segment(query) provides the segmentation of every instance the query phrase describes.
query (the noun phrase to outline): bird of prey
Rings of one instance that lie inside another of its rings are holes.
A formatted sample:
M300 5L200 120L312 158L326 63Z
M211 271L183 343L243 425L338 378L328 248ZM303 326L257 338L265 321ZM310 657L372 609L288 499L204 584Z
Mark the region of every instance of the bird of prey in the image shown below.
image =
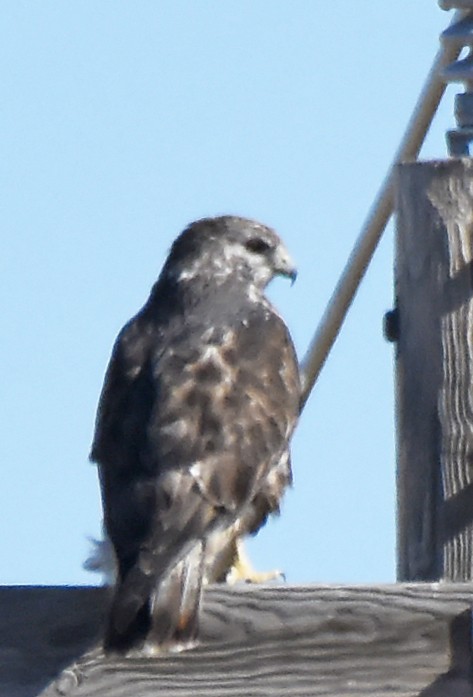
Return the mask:
M299 414L300 384L296 354L286 325L264 294L265 287L276 274L295 278L295 266L276 232L255 221L230 215L194 221L178 236L144 307L123 327L114 345L99 403L91 459L98 463L106 531L114 548L118 571L104 642L106 650L126 652L137 649L151 655L162 650L186 647L196 641L202 583L223 577L234 562L240 537L258 531L270 513L277 512L282 494L291 481L289 442Z

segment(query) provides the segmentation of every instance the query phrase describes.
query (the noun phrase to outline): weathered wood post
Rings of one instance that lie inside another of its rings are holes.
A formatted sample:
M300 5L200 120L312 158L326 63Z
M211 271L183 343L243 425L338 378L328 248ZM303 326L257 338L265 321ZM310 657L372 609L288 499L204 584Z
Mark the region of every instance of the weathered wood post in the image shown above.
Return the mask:
M438 580L465 581L473 578L473 160L466 158L403 164L397 168L396 188L397 232L395 278L398 330L396 357L398 481L398 580Z

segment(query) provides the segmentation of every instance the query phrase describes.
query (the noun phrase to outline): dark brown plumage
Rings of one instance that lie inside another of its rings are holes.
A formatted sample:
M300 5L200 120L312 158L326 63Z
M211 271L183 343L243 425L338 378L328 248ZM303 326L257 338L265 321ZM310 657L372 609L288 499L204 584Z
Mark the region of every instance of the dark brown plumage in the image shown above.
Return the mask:
M291 479L288 443L299 413L300 387L296 356L286 326L262 292L274 274L294 277L293 263L275 232L253 221L228 216L194 222L175 240L162 272L144 308L121 330L114 347L99 404L91 458L99 464L105 524L116 554L119 571L105 641L106 649L124 651L138 646L151 653L166 645L190 643L197 635L199 604L203 579L216 580L230 563L237 537L258 531L270 513L278 510L280 498Z

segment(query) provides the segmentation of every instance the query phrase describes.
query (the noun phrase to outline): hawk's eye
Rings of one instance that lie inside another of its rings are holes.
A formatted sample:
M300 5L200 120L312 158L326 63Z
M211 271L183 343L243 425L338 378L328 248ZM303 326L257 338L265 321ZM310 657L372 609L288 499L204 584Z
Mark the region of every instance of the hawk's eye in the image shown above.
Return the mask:
M245 244L246 249L253 253L259 254L263 254L267 252L271 247L271 245L263 239L258 237L248 239Z

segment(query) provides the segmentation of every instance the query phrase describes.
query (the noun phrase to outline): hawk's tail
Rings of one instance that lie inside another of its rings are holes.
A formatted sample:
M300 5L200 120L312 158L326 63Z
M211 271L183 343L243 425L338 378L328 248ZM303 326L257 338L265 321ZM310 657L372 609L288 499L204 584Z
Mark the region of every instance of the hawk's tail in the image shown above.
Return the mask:
M114 600L112 604L105 640L105 650L125 652L144 645L152 651L160 648L183 647L197 639L198 621L204 571L204 556L205 542L199 539L175 565L168 567L168 571L153 581L152 575L144 573L139 567L133 568L125 581L117 586Z
M185 514L177 516L181 521L181 526L172 530L159 526L146 546L142 545L137 557L133 560L119 559L120 572L110 612L104 645L106 650L126 651L142 645L150 634L150 644L162 645L170 643L184 643L195 638L204 569L205 539L216 515L214 507L203 502L200 494L196 493L193 500L187 495Z
M158 587L153 594L151 602L151 626L147 639L147 644L152 647L169 646L176 648L184 648L196 640L198 631L199 612L204 571L204 563L205 545L204 541L198 541L193 547L186 557L177 564L169 575Z

